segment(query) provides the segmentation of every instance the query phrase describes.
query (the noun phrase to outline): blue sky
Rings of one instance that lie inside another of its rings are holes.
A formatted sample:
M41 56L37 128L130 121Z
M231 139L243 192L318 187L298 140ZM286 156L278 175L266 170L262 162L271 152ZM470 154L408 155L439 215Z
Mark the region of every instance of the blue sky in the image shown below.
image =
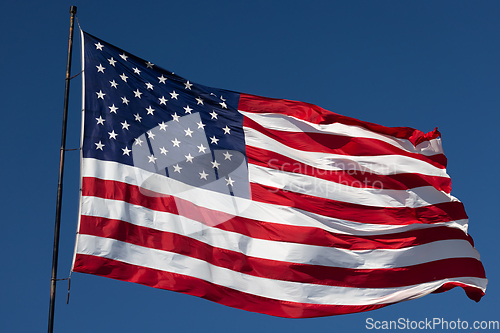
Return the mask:
M2 264L0 279L0 326L4 332L30 332L46 330L47 325L54 221L70 5L77 5L79 22L85 31L197 83L251 94L309 102L338 113L388 126L408 126L428 132L439 126L452 182L452 194L463 202L470 219L469 230L482 257L489 283L485 298L476 304L460 289L390 306L380 310L352 315L298 320L277 318L230 308L195 297L78 273L73 274L70 304L66 305L66 282L58 283L55 325L55 332L172 332L176 331L233 332L364 332L367 319L384 321L402 318L416 321L439 318L450 321L500 320L496 302L500 296L497 240L500 229L497 214L499 181L495 171L500 162L497 139L500 116L500 2L496 1L191 1L53 1L47 2L18 0L3 4L0 13L0 71L1 109L0 134L3 155L1 169L4 179L0 191L2 206L0 249ZM67 152L60 249L59 278L68 277L75 237L78 207L79 153ZM80 133L81 83L79 78L72 80L70 101L67 148L78 148ZM80 71L79 36L75 34L73 75Z

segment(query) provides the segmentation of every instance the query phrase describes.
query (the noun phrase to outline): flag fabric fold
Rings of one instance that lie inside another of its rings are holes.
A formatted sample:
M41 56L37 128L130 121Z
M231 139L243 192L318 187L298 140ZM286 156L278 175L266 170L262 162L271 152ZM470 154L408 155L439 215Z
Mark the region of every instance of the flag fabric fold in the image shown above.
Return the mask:
M72 270L194 295L232 307L281 317L302 318L343 314L377 309L391 304L462 286L470 299L479 301L486 289L487 280L479 255L467 230L468 218L462 203L450 194L451 186L438 130L426 133L407 127L387 127L343 116L307 103L255 96L196 84L82 31L84 88L82 131L81 201L77 240Z

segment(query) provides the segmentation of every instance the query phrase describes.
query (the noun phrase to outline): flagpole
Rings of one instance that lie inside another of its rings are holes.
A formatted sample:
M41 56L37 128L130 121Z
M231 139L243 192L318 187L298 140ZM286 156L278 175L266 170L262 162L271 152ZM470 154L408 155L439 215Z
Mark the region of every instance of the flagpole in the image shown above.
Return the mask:
M52 269L51 281L50 298L49 310L48 329L49 333L53 332L55 300L56 287L59 243L60 225L61 215L62 199L63 179L66 139L67 119L69 95L70 79L72 55L74 24L74 20L77 10L77 6L71 6L69 11L71 15L70 22L67 64L65 84L65 90L63 114L62 132L60 153L59 176L57 191L56 213L55 222L53 252Z

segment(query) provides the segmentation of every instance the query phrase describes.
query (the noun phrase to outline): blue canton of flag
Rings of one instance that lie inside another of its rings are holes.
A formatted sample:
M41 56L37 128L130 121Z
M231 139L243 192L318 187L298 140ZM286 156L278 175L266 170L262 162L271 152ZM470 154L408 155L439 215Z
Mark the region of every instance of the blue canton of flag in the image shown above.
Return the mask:
M246 164L244 134L242 129L243 117L237 110L239 94L195 84L88 34L84 33L85 67L85 119L83 149L83 157L116 162L137 167L155 174L165 176L185 184L245 198L249 197L248 174ZM162 189L157 177L143 180L148 189ZM172 184L163 184L171 188Z

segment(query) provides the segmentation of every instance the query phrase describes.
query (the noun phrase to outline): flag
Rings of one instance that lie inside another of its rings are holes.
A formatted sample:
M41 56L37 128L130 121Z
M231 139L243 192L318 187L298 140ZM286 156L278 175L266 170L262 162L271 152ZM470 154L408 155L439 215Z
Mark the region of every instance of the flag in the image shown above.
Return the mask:
M310 104L288 100L267 98L204 86L190 81L82 31L84 90L82 123L81 202L76 246L72 270L194 295L232 307L276 316L298 318L334 315L366 311L457 287L463 288L469 298L478 301L484 294L487 282L480 258L467 231L468 219L462 203L450 194L451 187L438 129L428 133L405 127L387 127L343 116Z

